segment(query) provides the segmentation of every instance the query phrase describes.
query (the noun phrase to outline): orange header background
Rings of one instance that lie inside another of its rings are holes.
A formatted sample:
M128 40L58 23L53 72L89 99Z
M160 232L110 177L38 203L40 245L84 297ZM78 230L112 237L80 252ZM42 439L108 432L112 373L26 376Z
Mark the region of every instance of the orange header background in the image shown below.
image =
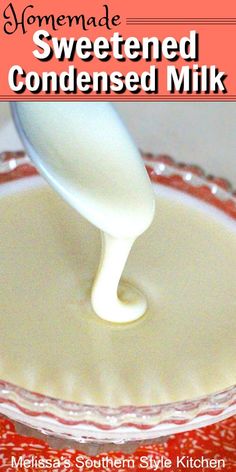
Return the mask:
M128 0L98 0L94 1L78 0L57 1L53 0L2 0L0 8L0 43L1 53L0 100L135 100L173 100L217 100L236 100L236 4L235 0L221 2L207 1L192 2L171 0L167 2L159 2L155 0L144 0L140 1ZM109 39L115 31L119 32L124 38L135 36L140 40L144 37L156 36L161 40L168 36L173 36L178 40L184 36L188 36L191 30L197 31L199 35L199 58L197 62L199 66L207 66L216 65L218 69L226 73L225 85L228 93L182 93L176 92L171 94L167 90L166 84L167 80L166 74L167 66L172 65L179 69L185 65L191 69L195 61L187 62L182 59L172 63L167 60L147 62L143 59L136 62L128 60L121 62L112 58L106 62L102 62L95 58L88 62L84 62L75 55L73 62L67 60L59 61L53 57L50 61L43 62L34 57L32 52L36 47L32 39L34 32L40 29L46 30L54 37L78 38L82 36L88 36L92 41L99 36L103 36ZM76 66L78 72L86 71L91 74L95 71L119 71L124 75L131 71L135 71L140 74L154 64L158 69L158 92L148 94L142 91L134 94L127 91L121 95L114 92L97 94L93 92L85 94L79 91L75 93L33 93L26 90L23 94L18 94L11 90L8 83L9 70L14 65L19 65L27 72L34 71L40 74L44 71L54 71L59 74L63 71L67 71L70 65ZM100 17L104 15L104 3L108 6L110 19L116 15L120 16L120 26L112 26L110 31L104 26L91 26L85 32L80 25L61 26L55 31L48 25L39 26L37 22L33 23L33 16L53 15L57 18L61 15L83 15L86 20L91 17L95 17L97 22ZM27 6L31 5L24 18L31 16L30 21L34 24L24 24L27 32L23 33L20 23L13 34L7 34L4 30L8 21L7 30L11 32L15 29L16 16L8 14L11 10L9 3L13 6L18 21L22 21L22 13Z

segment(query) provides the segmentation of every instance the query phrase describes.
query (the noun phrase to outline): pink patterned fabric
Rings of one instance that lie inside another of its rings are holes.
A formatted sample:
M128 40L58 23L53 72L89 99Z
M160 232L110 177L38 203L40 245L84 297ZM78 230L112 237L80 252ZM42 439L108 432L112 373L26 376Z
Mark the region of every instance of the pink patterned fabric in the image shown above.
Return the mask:
M49 447L46 441L19 435L15 430L14 423L0 416L0 471L6 472L48 470L46 464L44 468L39 467L39 458L45 463L52 464L51 470L55 472L62 472L66 471L73 472L78 471L89 472L93 471L102 472L127 472L145 470L154 470L154 463L160 471L179 472L202 471L217 470L236 472L236 416L226 420L204 428L172 436L163 444L155 444L148 446L141 446L132 454L125 454L118 452L103 453L91 458L82 452L82 445L81 450L69 449L57 450ZM129 459L131 466L117 468L111 465L105 466L108 457L114 464L117 459L123 461ZM35 466L27 468L13 466L21 458L32 460ZM198 466L204 461L214 459L220 464L216 467ZM142 457L148 458L150 468L142 468ZM173 465L169 468L161 465L164 459L169 459ZM85 466L79 468L78 458ZM95 463L95 467L91 468L90 463ZM178 466L178 458L183 461ZM99 461L105 465L98 467ZM88 458L88 467L85 465ZM223 460L224 466L220 465Z

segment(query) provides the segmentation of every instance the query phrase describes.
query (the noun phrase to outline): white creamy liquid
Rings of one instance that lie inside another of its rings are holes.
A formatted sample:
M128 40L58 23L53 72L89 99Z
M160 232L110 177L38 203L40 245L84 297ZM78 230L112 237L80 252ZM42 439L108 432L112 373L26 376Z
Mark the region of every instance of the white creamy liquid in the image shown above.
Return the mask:
M38 177L0 186L0 292L0 378L33 391L80 403L111 406L130 405L150 405L194 398L224 389L236 383L236 345L235 341L236 323L236 227L235 222L210 206L161 185L156 186L156 205L158 209L151 226L137 241L128 260L123 274L124 280L139 288L148 298L148 308L145 315L133 323L119 324L105 322L93 312L90 300L91 281L96 271L101 249L100 231L68 205Z
M99 266L92 290L91 299L94 310L103 319L119 323L134 321L145 313L147 306L146 298L139 290L128 285L123 285L119 299L117 293L120 279L133 243L151 224L154 214L154 193L139 153L114 109L108 103L48 103L15 103L15 122L23 128L20 133L25 146L30 156L39 170L57 192L72 206L102 231L102 252Z

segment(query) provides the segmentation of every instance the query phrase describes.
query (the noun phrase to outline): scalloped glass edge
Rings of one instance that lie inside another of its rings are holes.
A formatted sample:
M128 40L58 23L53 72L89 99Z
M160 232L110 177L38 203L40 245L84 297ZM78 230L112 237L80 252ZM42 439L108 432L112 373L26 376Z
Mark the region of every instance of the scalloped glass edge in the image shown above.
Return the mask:
M73 403L60 400L31 392L0 380L0 413L26 425L40 430L47 434L53 434L83 442L93 441L123 443L129 441L151 439L204 426L228 417L236 413L236 385L226 389L226 390L191 400L142 407L126 406L114 408ZM141 153L150 177L153 182L163 184L187 193L214 206L236 220L236 194L227 180L207 175L199 166L178 163L168 156ZM29 159L22 150L17 152L5 152L0 154L0 184L17 179L33 176L37 174Z

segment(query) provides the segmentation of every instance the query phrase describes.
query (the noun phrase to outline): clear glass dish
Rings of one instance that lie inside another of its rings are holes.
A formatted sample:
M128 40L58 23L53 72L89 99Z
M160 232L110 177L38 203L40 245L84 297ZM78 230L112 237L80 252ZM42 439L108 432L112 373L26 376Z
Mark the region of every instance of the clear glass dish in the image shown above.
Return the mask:
M201 427L219 421L236 413L236 385L227 389L204 397L173 403L140 407L128 406L117 408L102 407L68 402L33 393L0 380L0 413L29 428L33 428L43 433L68 440L84 443L106 444L111 443L122 444L130 442L147 440L152 441L157 438ZM236 221L236 194L227 180L207 175L199 167L177 163L167 156L154 156L150 154L143 154L144 161L152 181L178 190L189 194L212 205L225 213ZM15 152L5 152L0 155L0 185L16 179L23 179L22 186L38 174L23 151Z

